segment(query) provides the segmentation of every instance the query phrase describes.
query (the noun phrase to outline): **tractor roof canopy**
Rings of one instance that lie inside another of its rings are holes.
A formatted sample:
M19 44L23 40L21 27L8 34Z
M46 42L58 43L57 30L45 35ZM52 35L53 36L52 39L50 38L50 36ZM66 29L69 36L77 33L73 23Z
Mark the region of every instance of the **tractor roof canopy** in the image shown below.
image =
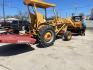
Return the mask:
M33 6L34 6L35 3L36 7L43 8L55 7L57 5L53 4L52 4L44 2L37 0L26 0L24 1L26 5Z

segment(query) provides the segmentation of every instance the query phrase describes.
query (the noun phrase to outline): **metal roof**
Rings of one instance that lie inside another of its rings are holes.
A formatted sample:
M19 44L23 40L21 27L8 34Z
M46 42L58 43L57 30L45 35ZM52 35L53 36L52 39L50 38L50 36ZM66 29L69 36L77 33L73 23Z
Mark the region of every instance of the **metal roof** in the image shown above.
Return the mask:
M36 7L42 8L55 7L57 5L53 4L52 4L40 1L36 0L25 0L24 2L25 4L30 6L34 6L35 3Z

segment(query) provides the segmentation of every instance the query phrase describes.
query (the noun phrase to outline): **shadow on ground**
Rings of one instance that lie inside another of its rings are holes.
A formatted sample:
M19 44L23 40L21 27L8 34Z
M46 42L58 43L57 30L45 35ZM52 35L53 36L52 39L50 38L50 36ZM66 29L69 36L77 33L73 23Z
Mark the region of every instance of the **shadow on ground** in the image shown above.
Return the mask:
M39 44L37 44L36 47L39 48L48 48L48 46L43 46ZM51 46L52 46L52 45L51 44Z
M0 56L11 56L16 55L27 52L32 51L35 49L30 46L25 44L11 44L9 45L0 46Z
M79 34L75 33L77 34L72 34L72 36L80 36L80 34Z

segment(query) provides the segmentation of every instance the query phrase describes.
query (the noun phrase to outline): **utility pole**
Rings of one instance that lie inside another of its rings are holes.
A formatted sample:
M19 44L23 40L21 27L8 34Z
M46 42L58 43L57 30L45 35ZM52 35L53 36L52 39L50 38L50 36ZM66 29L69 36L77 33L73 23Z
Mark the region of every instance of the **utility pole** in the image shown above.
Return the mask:
M68 13L66 11L66 19L68 17Z
M12 1L8 0L9 10L9 14L8 14L10 17L11 6L11 2Z
M4 0L2 2L2 4L3 14L4 24L5 22L5 5Z
M75 16L77 12L77 9L79 8L75 7Z
M78 6L76 2L74 5L74 8L75 12L74 12L76 16L77 14Z

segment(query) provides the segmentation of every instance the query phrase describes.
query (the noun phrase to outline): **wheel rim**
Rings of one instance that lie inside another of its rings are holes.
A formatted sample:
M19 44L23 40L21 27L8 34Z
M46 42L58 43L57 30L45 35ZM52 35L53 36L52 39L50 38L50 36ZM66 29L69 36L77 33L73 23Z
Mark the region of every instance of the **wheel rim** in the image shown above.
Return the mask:
M71 39L71 33L68 34L68 39Z
M52 31L49 31L44 34L44 38L45 42L49 43L53 41L53 38L54 36Z

